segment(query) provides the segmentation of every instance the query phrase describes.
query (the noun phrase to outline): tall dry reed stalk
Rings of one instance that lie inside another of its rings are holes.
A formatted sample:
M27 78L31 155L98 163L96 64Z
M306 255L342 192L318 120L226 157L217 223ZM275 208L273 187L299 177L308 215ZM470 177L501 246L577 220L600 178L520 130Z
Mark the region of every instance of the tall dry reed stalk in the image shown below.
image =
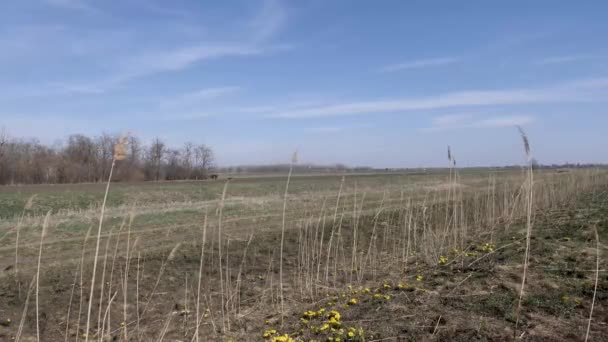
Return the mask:
M92 305L93 301L95 282L98 258L99 254L101 235L106 204L114 169L117 161L126 159L126 150L127 136L120 138L119 142L114 147L114 151L109 174L103 199L99 221L96 244L95 254L93 266L90 291L87 315L87 321L85 333L85 342L87 342L90 334L90 322Z
M26 296L26 298L19 326L15 336L15 342L19 342L20 340L23 329L26 319L30 300L30 296L34 288L36 277L34 276L30 282Z
M22 213L15 229L16 233L15 244L15 279L17 283L19 294L20 297L20 290L21 290L18 276L19 270L19 263L18 254L20 234L21 226L22 226L26 211L31 209L33 205L34 200L37 196L37 194L33 194L35 195L30 196L26 202L23 209Z
M297 152L294 152L291 160L287 179L284 194L283 202L281 234L280 250L279 261L279 290L281 310L281 326L283 325L284 315L284 299L283 288L284 284L283 273L283 260L284 244L286 224L286 213L288 190L290 181L293 169L293 165L297 162L298 157Z
M597 230L597 226L595 226L594 231L596 239L596 265L595 280L593 297L590 310L585 339L585 342L588 342L590 332L593 313L596 297L599 278L599 273L600 253L600 249L599 236Z
M529 260L530 246L532 227L533 194L533 170L529 140L525 132L522 127L518 126L518 130L520 134L523 143L525 155L527 160L527 174L526 181L527 185L526 190L527 199L526 204L526 246L524 258L522 280L517 309L517 315L516 324L514 332L516 335L521 312L522 301L524 294L525 285Z
M46 235L47 235L49 222L51 211L49 210L46 215L42 226L40 242L38 260L37 266L36 281L36 290L35 294L36 310L36 324L37 340L40 341L40 335L39 312L39 283L41 262L42 258L43 242Z
M221 301L222 327L222 332L225 333L226 331L225 298L224 283L223 274L222 251L222 228L223 210L225 203L225 199L229 182L229 180L227 180L224 185L221 200L218 209L218 237L219 271L220 279Z
M203 226L201 253L200 260L198 276L197 294L196 309L196 319L195 336L195 340L198 342L199 340L199 331L201 319L200 316L200 300L201 288L202 276L204 261L204 256L206 240L206 235L208 218L208 214L206 208L205 211Z

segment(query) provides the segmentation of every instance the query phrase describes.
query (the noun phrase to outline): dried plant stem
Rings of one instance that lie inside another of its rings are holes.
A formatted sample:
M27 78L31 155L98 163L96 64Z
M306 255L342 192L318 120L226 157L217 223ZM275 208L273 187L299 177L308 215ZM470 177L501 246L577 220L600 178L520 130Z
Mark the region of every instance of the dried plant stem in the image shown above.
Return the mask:
M138 252L137 264L136 281L136 313L137 319L136 323L137 335L137 339L139 342L140 338L140 323L139 302L139 294L140 272L140 262L141 254L142 253Z
M198 342L199 340L199 329L201 320L200 315L200 302L201 284L202 276L204 261L204 256L206 240L206 236L208 217L207 211L205 211L204 221L203 225L201 253L199 268L198 277L197 293L196 312L195 340Z
M590 310L586 334L585 341L588 341L589 337L592 319L593 312L595 303L599 278L599 269L600 253L600 249L599 236L597 231L597 227L594 227L594 229L596 240L596 271L593 297Z
M20 341L21 336L25 322L30 299L30 295L33 289L35 283L36 277L33 277L30 283L26 297L26 298L23 311L18 329L16 334L15 339L16 342Z
M327 254L325 274L325 282L328 283L329 281L329 268L331 252L333 242L333 238L335 234L335 232L337 217L341 195L345 179L346 178L342 177L337 197L336 204L334 211L332 227L327 247Z
M293 169L293 160L290 165L285 188L283 201L281 235L280 249L279 260L279 290L281 309L281 326L283 325L284 315L284 299L283 288L284 284L283 275L283 260L284 244L286 224L286 213L288 190L290 181Z
M524 146L524 150L528 161L527 174L527 185L526 219L526 245L523 268L522 280L517 309L517 318L514 333L516 334L520 317L522 301L524 293L526 279L529 259L532 224L533 187L533 170L530 155L530 145L527 136L521 127L518 127Z
M99 303L98 316L97 328L103 332L103 328L105 328L101 326L101 314L103 307L104 292L105 282L105 278L106 270L108 255L109 246L112 239L112 231L110 231L109 235L106 241L105 251L104 256L104 260L102 270L100 293Z
M102 323L102 327L105 327L106 323L106 318L110 317L109 316L110 308L113 301L118 293L118 291L117 291L109 298L105 313L104 312ZM103 328L102 330L102 336L101 334L100 338L103 338Z
M46 215L42 227L39 251L36 278L36 291L35 295L36 309L36 324L37 340L40 341L40 337L39 314L39 286L40 270L44 238L47 233L49 222L51 211L49 210Z
M223 275L222 252L222 221L223 209L225 202L225 198L229 181L228 179L224 185L224 186L220 203L218 210L218 243L219 265L220 284L221 296L221 303L222 325L222 332L225 333L226 331L225 301L225 296Z
M126 243L127 247L126 252L125 268L125 272L123 286L123 318L124 328L123 330L125 341L128 341L127 316L128 289L128 280L130 261L130 244L131 228L134 217L131 213L129 223L127 229L127 239Z
M85 342L88 341L90 325L90 319L93 300L96 271L100 245L101 232L103 224L103 220L104 214L112 176L113 172L116 162L116 158L113 158L110 170L103 201L102 204L97 235L96 248L93 266L90 293L87 315L87 321L85 333Z

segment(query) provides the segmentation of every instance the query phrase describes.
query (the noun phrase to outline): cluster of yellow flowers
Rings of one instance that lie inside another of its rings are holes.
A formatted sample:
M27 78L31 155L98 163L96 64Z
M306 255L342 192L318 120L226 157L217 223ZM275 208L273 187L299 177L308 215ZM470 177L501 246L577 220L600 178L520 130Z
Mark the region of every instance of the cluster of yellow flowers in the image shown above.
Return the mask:
M440 256L439 259L439 263L440 265L444 265L448 262L448 258L443 256Z
M582 302L580 298L575 297L572 301L575 305L580 305ZM561 297L561 300L566 303L570 301L570 297L566 295L565 295Z
M263 337L269 337L277 333L278 332L274 329L269 329L264 332Z
M271 338L266 341L273 342L294 342L296 341L287 334L279 335L278 335L276 329L269 329L264 332L263 337L267 338Z
M481 248L483 252L488 253L493 252L495 249L495 245L491 243L485 243Z
M374 293L374 298L379 299L383 299L388 300L392 297L391 296L387 294L388 295L384 295L380 293L376 293L375 295Z

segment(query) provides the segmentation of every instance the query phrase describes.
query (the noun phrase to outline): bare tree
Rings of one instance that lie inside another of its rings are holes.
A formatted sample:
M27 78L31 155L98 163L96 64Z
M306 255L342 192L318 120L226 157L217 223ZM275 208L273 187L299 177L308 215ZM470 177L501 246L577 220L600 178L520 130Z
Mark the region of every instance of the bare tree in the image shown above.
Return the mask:
M0 184L53 183L95 182L108 177L114 146L118 139L117 135L104 133L96 137L88 137L80 134L70 135L64 143L57 143L50 147L42 144L37 140L27 140L11 138L5 130L0 128ZM153 180L202 179L207 177L214 164L214 154L210 147L187 142L179 149L170 149L160 138L156 138L146 147L137 137L129 136L127 142L128 149L126 159L116 168L113 178L120 181L139 180Z
M207 146L203 144L196 147L195 152L196 167L201 178L206 178L213 167L215 162L213 150Z
M165 144L159 138L155 138L152 143L150 147L149 158L151 162L154 167L154 176L156 181L160 181L162 161L165 153Z

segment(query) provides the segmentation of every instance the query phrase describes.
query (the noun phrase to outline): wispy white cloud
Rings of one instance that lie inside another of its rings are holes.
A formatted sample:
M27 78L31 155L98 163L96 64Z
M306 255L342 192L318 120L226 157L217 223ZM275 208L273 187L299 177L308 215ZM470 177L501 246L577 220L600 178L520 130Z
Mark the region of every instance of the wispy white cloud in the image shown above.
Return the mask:
M432 118L433 124L435 126L442 126L458 124L466 121L472 118L474 116L471 114L452 114L448 115L444 115Z
M178 106L191 105L206 101L212 100L218 98L237 92L240 88L236 86L225 86L223 87L217 87L200 89L196 91L180 94L164 99L161 103L161 107L173 107Z
M532 116L526 115L512 115L510 116L506 116L494 117L483 119L477 121L472 123L472 127L505 127L522 126L533 122L536 119Z
M448 108L522 104L543 103L606 101L605 91L608 86L608 78L596 78L575 81L549 86L534 88L522 88L503 90L480 90L451 92L432 96L409 98L399 98L391 100L375 100L346 102L292 109L290 108L276 109L270 113L264 113L272 117L293 119L298 118L325 117L382 113L406 112L416 110L428 110Z
M394 72L402 70L423 68L432 67L443 66L456 63L459 59L452 57L443 57L439 58L434 58L422 59L410 61L389 65L384 67L379 70L382 72Z
M291 48L289 44L273 44L270 40L287 24L287 12L282 2L274 0L265 0L251 19L217 29L213 32L200 33L200 37L194 37L179 30L171 29L161 32L164 36L162 40L151 39L152 32L123 27L124 31L118 32L121 28L101 29L97 31L85 30L81 38L81 27L62 27L51 34L44 30L44 40L40 39L40 34L30 34L30 30L23 31L19 37L14 38L11 32L0 32L0 50L9 52L10 59L4 65L19 65L26 66L30 63L40 64L40 56L51 56L55 59L63 61L68 53L72 53L71 58L78 58L89 68L90 73L68 80L57 77L55 81L47 87L50 91L47 95L56 96L62 94L89 94L106 92L122 86L131 81L156 74L182 71L206 61L229 58L255 56L279 52ZM46 0L49 5L77 9L85 9L91 6L83 0ZM37 85L35 90L22 92L21 97L44 96L44 92ZM0 61L8 58L0 54Z
M456 114L452 115L444 115L432 118L431 126L422 129L422 131L438 131L471 128L489 128L506 127L521 126L532 123L535 119L535 117L530 115L489 115Z
M92 11L96 9L84 0L45 0L44 2L51 6L60 7L65 9L74 10L81 10Z
M272 37L277 34L286 23L287 19L287 12L280 0L265 0L260 11L250 23L250 27L253 33L252 37L253 41L263 41Z
M578 54L574 55L553 56L544 58L536 62L536 64L542 65L561 64L581 61L586 60L593 58L593 56L585 54Z
M315 127L312 127L305 129L310 132L321 133L329 133L342 131L346 128L342 126L319 126Z
M358 124L354 123L354 124L329 125L309 127L304 130L315 133L331 133L357 129L362 128L369 128L371 124L363 123Z

